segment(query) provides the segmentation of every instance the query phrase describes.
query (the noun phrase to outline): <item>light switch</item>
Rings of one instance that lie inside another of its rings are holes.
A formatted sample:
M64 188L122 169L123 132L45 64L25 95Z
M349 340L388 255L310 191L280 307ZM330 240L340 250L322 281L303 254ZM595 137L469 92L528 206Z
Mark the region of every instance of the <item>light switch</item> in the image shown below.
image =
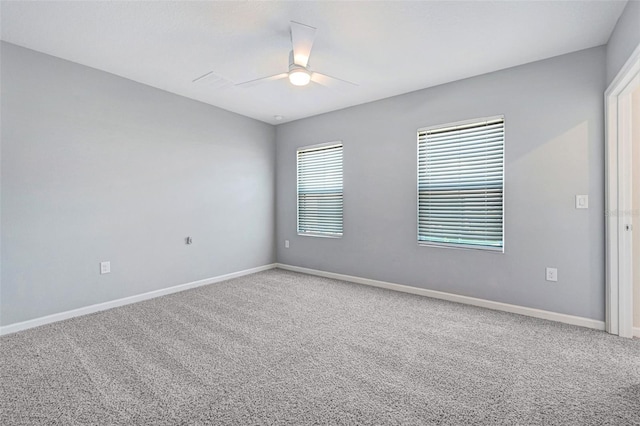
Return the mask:
M588 195L576 195L576 209L587 209L588 207Z

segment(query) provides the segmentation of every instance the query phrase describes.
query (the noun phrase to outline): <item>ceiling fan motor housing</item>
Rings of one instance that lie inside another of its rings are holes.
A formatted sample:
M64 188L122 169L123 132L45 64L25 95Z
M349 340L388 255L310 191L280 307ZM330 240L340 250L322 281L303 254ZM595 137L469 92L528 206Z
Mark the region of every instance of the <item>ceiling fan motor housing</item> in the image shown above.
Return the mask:
M311 74L307 67L300 65L294 63L294 58L293 51L291 51L289 57L289 79L292 84L296 86L303 86L309 83L311 76Z
M294 55L293 50L291 50L289 56L289 70L290 72L294 70L295 69L300 69L308 71L308 63L306 67L302 65L296 64L294 61Z

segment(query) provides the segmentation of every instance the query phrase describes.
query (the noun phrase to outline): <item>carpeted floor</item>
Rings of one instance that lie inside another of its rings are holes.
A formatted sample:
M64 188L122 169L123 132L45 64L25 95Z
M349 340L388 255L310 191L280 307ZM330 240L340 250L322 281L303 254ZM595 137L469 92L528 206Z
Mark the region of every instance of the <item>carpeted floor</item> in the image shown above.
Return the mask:
M46 424L141 425L215 424L220 425L394 424L411 425L445 424L572 425L640 425L640 341L620 338L588 329L280 270L269 271L37 328L0 338L0 425Z

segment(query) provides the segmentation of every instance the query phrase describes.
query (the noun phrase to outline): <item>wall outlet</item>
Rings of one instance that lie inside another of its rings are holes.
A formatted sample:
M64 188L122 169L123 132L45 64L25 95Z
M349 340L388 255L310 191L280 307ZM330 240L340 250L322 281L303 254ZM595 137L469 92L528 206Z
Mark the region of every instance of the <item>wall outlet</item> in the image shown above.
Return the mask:
M576 209L588 209L588 195L576 195Z
M103 261L105 262L100 262L100 274L107 274L111 272L110 269L110 261Z
M546 267L546 280L548 281L557 282L558 280L558 272L557 268Z
M286 247L284 248L289 248L289 240L285 240L284 246Z

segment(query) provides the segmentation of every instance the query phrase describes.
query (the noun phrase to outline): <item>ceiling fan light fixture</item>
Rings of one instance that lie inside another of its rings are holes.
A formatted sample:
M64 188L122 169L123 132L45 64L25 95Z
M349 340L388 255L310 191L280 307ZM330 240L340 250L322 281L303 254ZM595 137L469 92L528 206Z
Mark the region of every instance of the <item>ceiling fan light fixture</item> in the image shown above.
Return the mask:
M307 85L310 81L311 77L310 73L306 70L302 68L295 68L289 72L289 79L291 83L296 86L303 86Z

